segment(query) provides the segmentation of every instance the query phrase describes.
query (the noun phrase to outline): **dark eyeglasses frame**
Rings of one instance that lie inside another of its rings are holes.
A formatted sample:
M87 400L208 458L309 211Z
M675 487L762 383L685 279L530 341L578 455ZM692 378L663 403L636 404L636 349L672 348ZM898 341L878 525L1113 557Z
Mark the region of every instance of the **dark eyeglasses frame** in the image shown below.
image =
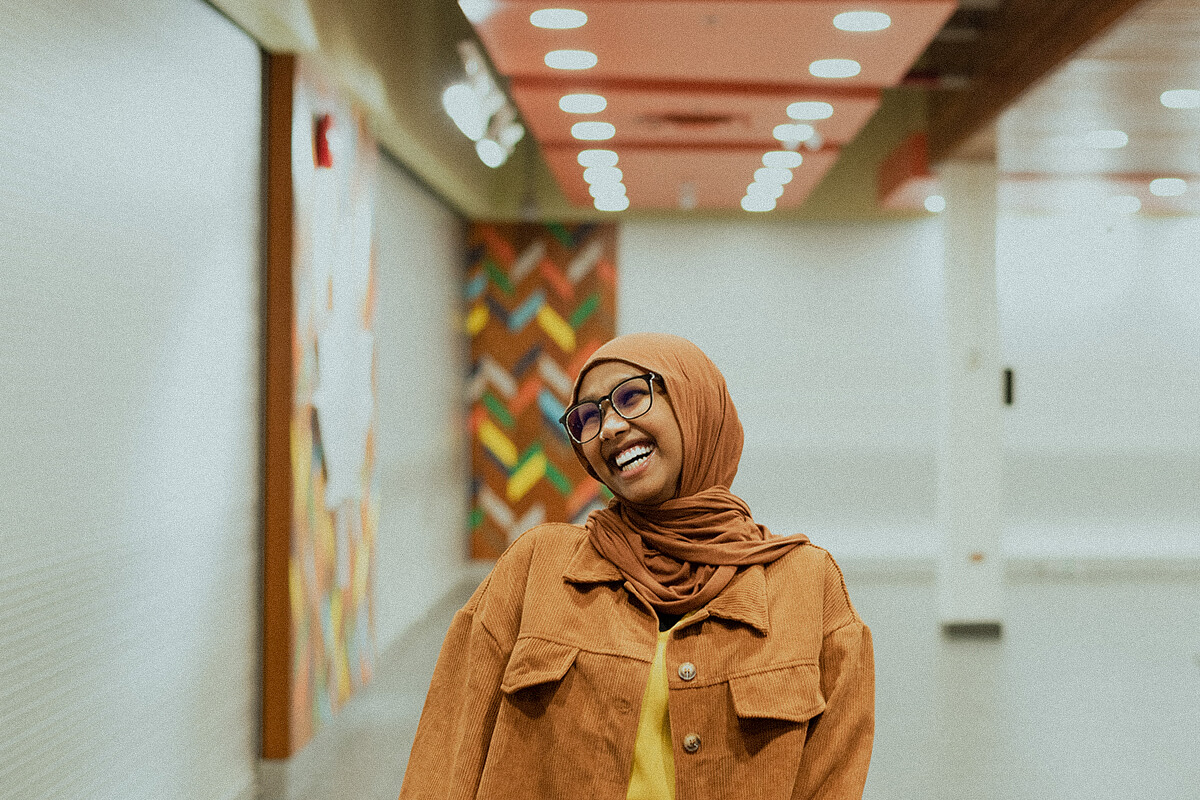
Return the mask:
M599 429L596 435L582 441L575 438L566 423L567 417L575 410L583 405L595 404L600 409L601 428L603 427L604 411L602 403L607 401L610 408L622 418L628 420L636 419L649 411L653 404L654 398L654 386L656 381L661 381L661 377L651 371L643 374L631 376L618 383L609 394L596 400L583 401L575 404L568 408L563 415L559 418L559 422L567 432L569 438L579 444L583 444L599 436ZM645 379L649 387L650 395L650 402L644 411L631 417L626 416L620 412L612 402L612 395L627 382L638 379Z

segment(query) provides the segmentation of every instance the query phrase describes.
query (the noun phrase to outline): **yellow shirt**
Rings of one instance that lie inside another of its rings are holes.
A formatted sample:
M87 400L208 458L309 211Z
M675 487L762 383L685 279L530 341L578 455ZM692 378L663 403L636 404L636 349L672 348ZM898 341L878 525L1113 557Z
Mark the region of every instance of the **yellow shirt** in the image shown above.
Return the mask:
M626 800L675 800L675 774L668 704L668 682L666 668L665 651L670 631L659 631L656 650L643 698L634 747L632 772Z

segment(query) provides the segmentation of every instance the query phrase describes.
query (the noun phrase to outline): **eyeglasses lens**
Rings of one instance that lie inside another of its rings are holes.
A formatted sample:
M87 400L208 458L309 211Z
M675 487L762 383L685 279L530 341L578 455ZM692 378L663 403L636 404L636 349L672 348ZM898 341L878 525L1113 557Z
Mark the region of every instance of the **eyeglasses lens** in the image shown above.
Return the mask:
M631 419L643 414L649 409L651 400L650 389L646 379L640 377L625 382L618 386L612 394L611 402L620 415L627 419Z
M566 419L566 427L573 438L578 442L585 442L598 435L601 425L601 409L597 403L590 402L575 407L568 415Z

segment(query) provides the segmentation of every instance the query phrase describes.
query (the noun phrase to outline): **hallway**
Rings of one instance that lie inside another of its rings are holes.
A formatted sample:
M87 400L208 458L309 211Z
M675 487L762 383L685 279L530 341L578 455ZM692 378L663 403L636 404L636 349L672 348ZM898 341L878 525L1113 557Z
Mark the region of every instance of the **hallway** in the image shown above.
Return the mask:
M395 800L439 647L452 615L512 541L542 519L584 520L608 498L579 462L560 418L581 364L606 339L635 331L667 331L695 342L723 372L745 434L734 491L773 534L804 533L835 557L875 642L877 726L864 800L1198 800L1200 754L1200 0L871 0L744 0L821 17L825 36L860 47L862 85L820 83L807 54L774 83L652 81L609 73L569 96L550 92L584 72L551 75L539 50L530 67L499 58L504 28L550 36L533 24L524 0L88 0L0 0L0 567L0 800ZM446 107L470 71L499 104L481 131ZM607 113L564 110L608 92L616 134L591 141L570 131ZM585 0L594 22L622 18L622 0ZM889 31L907 39L895 52L860 38ZM723 13L691 11L698 30L720 29ZM835 26L834 13L862 12L859 32ZM620 38L595 35L606 68ZM988 55L1025 65L989 74ZM735 159L730 168L662 153Z

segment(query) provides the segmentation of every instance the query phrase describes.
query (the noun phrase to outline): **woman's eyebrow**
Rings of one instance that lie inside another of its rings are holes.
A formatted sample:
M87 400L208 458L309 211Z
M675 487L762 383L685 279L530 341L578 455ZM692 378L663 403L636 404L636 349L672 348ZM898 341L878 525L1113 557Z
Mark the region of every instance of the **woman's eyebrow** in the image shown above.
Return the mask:
M640 377L636 374L619 378L601 397L605 397L611 394L615 389L618 386L631 378ZM591 402L595 402L600 398L590 397L584 397L581 393L576 402L578 403Z

